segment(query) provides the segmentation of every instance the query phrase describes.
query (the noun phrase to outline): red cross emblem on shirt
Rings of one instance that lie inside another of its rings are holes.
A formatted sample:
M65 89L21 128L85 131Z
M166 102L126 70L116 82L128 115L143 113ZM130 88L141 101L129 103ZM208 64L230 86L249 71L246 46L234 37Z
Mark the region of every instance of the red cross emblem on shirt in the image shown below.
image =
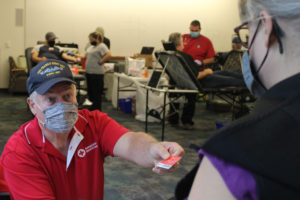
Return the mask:
M83 157L86 155L86 151L83 149L79 149L77 153L78 156L82 158Z

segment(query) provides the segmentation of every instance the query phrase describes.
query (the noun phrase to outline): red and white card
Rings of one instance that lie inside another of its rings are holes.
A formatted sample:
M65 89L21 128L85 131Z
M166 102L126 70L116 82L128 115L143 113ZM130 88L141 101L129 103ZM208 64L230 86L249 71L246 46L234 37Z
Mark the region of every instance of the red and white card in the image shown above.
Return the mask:
M173 156L171 155L170 157L158 163L157 166L158 167L166 169L169 169L173 167L182 157L178 156Z

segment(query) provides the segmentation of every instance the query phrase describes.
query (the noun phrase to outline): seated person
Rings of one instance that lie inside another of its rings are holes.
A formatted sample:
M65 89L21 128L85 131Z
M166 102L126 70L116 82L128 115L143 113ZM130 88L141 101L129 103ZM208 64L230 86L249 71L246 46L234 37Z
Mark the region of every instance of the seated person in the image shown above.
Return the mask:
M227 54L223 61L222 65L222 69L228 71L242 73L241 63L242 59L243 51L241 50L242 46L241 41L237 36L232 39L232 50L229 52Z
M243 86L245 85L242 74L240 73L231 72L222 70L220 71L214 71L210 69L205 69L203 70L197 63L193 61L192 56L183 52L182 53L183 45L182 39L180 33L171 33L169 37L169 42L175 43L174 44L177 50L182 56L189 65L191 69L194 73L197 78L204 87L209 88L223 87L234 86Z
M78 60L77 58L67 55L66 53L62 51L61 47L57 46L55 46L55 39L57 38L55 34L52 32L48 32L45 36L45 45L38 45L33 48L32 53L32 60L34 63L38 63L47 59L65 60L75 62L79 61Z
M243 76L239 73L230 72L226 71L215 71L215 72L210 69L202 69L193 59L189 54L182 52L183 47L182 38L180 33L172 33L169 37L169 42L172 42L175 46L178 52L182 55L185 60L189 65L197 78L204 87L211 88L219 87L234 86L244 86ZM182 123L184 129L189 130L193 129L194 124L192 120L194 113L195 108L196 94L185 94L187 102L184 106L181 118ZM178 125L178 117L179 119L178 112L174 114L174 110L179 108L179 103L173 103L173 106L170 106L169 114L170 114L168 120L171 125Z
M240 39L236 36L232 39L232 50L241 50L242 46Z

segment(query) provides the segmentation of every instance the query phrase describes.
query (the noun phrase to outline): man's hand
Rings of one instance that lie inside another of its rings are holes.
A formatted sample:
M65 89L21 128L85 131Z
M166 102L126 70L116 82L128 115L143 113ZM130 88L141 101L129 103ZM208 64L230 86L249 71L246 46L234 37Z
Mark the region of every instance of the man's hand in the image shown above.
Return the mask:
M206 69L198 73L197 79L201 79L207 76L208 75L213 74L213 70L209 68Z
M155 166L154 167L152 170L154 173L161 174L167 174L173 172L179 165L179 163L177 163L171 168L167 170L156 166L161 161L166 159L171 155L179 156L183 156L184 154L184 150L178 143L172 142L159 142L161 143L157 143L153 144L150 150L150 154L153 158Z
M170 155L183 156L184 152L183 148L178 144L174 142L159 142L153 137L145 133L139 132L128 132L121 137L116 144L113 151L114 155L133 162L141 166L146 167L152 167L154 172L158 174L166 174L171 172L175 170L179 165L179 163L175 164L172 168L168 170L156 167L160 161L167 159Z
M212 74L213 74L213 70L209 68L205 69L204 71L207 75Z

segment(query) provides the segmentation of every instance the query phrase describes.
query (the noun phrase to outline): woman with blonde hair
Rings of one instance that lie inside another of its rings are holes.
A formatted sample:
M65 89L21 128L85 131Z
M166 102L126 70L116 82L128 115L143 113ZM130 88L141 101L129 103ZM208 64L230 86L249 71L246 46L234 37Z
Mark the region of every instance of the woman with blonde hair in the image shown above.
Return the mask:
M85 55L78 56L86 59L86 76L87 80L88 96L89 100L93 103L91 107L90 106L90 110L97 110L95 109L101 110L102 101L102 97L104 82L104 62L111 58L111 54L108 48L103 42L103 35L99 32L93 32L89 34L89 39L91 46L87 48L86 53Z

